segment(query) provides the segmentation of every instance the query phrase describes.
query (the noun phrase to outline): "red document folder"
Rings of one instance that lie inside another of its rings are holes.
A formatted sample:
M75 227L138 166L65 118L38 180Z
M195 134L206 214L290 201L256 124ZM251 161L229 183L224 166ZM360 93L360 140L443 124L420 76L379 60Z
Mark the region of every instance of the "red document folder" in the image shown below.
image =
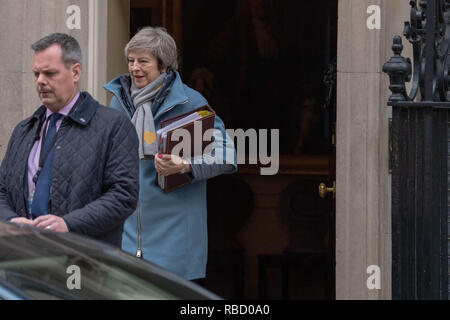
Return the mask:
M172 154L172 149L182 141L172 141L171 137L174 131L181 128L188 130L191 136L191 156L198 156L202 154L195 154L194 143L195 139L203 139L204 131L214 128L215 114L214 110L210 106L206 105L177 116L161 121L160 127L163 128L196 112L203 111L208 111L212 113L197 120L202 122L202 132L201 137L194 136L194 121L168 131L166 139L163 142L162 137L158 137L158 153L163 154ZM160 186L163 190L166 193L170 192L183 186L191 182L186 174L176 174L164 177L157 174L156 184ZM202 152L211 141L202 141ZM186 157L182 153L181 157Z

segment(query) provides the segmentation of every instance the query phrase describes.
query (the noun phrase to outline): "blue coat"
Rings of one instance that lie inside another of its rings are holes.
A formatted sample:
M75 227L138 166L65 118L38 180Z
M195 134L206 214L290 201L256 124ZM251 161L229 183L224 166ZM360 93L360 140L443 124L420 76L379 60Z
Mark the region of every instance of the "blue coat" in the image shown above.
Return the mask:
M134 127L123 114L100 105L86 92L82 92L71 112L64 119L58 132L53 163L51 194L51 213L64 219L70 231L110 243L121 247L124 221L135 211L138 200L138 183L139 169L138 138ZM26 169L30 152L44 122L46 110L42 105L32 116L18 124L11 137L7 151L0 168L0 219L10 220L14 218L27 216L26 201L28 194Z
M141 245L143 258L156 264L186 279L195 279L205 277L207 257L207 213L206 180L194 181L190 184L166 194L155 184L156 172L153 161L140 160L140 191L138 208L139 212L141 232ZM160 121L189 111L206 104L206 100L201 94L182 83L180 76L176 71L176 78L170 91L159 109L154 116L156 131L160 128ZM136 211L125 222L122 246L124 250L135 255L138 247L138 215ZM124 92L119 76L104 87L114 95L110 104L111 108L124 112L131 118L132 116L126 107L124 100ZM221 130L224 137L226 136L224 125L221 119L216 116L215 123L215 128ZM228 140L224 144L224 148L234 148L233 142ZM233 166L237 169L235 160Z

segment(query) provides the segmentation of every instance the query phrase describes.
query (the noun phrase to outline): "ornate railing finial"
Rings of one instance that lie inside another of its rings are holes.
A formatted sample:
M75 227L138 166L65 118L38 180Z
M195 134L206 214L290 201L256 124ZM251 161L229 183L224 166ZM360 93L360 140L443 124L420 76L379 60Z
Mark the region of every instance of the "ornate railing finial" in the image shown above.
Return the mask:
M389 75L390 83L389 89L393 92L389 99L389 101L404 101L408 100L405 83L411 81L411 74L412 70L411 59L401 56L403 49L402 40L398 35L394 37L393 42L392 49L395 55L388 60L383 66L383 71Z

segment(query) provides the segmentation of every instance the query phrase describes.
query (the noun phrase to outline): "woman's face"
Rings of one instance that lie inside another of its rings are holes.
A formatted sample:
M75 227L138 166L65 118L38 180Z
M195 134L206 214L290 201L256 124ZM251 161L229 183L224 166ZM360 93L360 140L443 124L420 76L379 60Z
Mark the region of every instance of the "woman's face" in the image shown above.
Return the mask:
M133 82L139 89L145 87L159 77L161 73L158 67L158 63L156 58L151 54L147 51L143 49L131 49L128 54L128 69L131 76ZM163 69L162 72L166 72Z

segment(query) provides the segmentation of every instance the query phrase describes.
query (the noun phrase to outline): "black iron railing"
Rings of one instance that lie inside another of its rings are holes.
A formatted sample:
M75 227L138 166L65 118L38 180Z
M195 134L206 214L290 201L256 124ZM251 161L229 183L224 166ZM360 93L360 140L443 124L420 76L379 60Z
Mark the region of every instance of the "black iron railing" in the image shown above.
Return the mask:
M382 68L389 75L392 94L389 99L388 105L392 106L392 153L391 157L392 179L392 299L448 299L448 226L449 204L448 198L449 182L448 161L449 157L448 122L448 111L450 107L450 59L449 55L450 43L450 0L420 0L411 2L411 22L405 22L404 36L413 45L413 61L401 56L403 48L401 36L394 37L393 48L394 55ZM407 92L406 83L411 81L411 91Z

